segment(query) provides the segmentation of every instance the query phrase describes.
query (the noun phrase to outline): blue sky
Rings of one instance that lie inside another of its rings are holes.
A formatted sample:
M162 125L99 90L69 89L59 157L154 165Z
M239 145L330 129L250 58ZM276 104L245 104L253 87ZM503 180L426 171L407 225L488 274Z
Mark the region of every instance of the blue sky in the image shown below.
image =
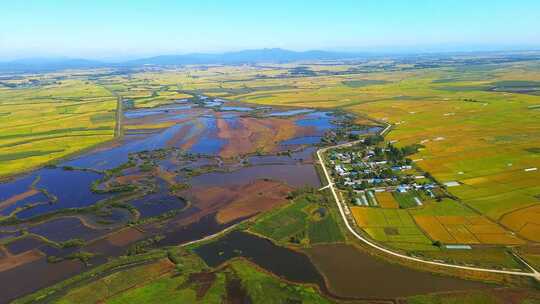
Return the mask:
M447 0L340 0L326 1L282 0L260 1L227 0L217 1L200 0L194 1L148 0L23 0L19 1L4 1L0 7L0 59L45 56L60 56L98 58L117 58L192 52L215 52L266 47L278 47L296 50L319 49L333 50L404 51L502 49L540 48L540 1L536 0Z

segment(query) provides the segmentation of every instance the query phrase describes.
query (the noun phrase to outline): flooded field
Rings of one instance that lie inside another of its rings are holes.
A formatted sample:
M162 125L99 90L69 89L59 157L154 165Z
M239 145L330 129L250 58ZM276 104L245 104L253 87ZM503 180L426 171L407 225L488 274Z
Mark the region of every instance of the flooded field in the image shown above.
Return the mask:
M447 277L439 276L426 272L417 271L397 265L388 263L358 250L351 245L338 244L334 245L320 245L304 250L325 278L330 292L335 295L343 297L370 298L390 298L411 296L419 294L488 288L485 284Z
M18 267L0 271L0 281L3 285L1 303L7 303L16 298L59 281L66 279L73 275L79 273L85 269L83 264L74 260L68 260L53 264L49 263L45 257L39 257L35 259L28 258L20 263Z
M29 238L24 238L16 240L10 243L5 246L9 253L13 255L18 255L31 250L36 249L45 244L40 240L36 238L28 237Z
M33 226L28 229L29 232L46 238L55 242L64 242L74 238L78 238L86 240L90 240L98 237L106 233L105 231L92 229L84 225L79 218L71 217L66 217L55 219Z
M229 186L241 184L245 184L255 179L261 179L265 178L277 180L296 187L305 186L319 186L320 184L317 174L312 164L268 164L266 165L251 166L239 169L229 173L216 172L198 176L192 179L194 184L201 187L222 186Z
M95 193L90 189L93 182L101 178L102 174L90 171L72 170L44 168L36 171L31 174L13 182L1 184L3 196L7 197L0 204L0 215L7 216L15 212L18 219L27 219L36 216L68 208L80 208L95 204L98 201L106 198L110 195L106 194Z
M5 299L10 299L54 283L84 269L76 254L82 252L90 254L87 264L94 266L105 262L107 258L124 254L134 243L151 238L159 238L155 246L176 245L198 239L220 231L238 222L287 203L287 195L296 188L305 186L320 187L320 181L313 164L313 153L327 135L333 136L345 123L345 117L315 110L260 107L208 98L203 104L184 102L155 108L130 110L124 113L124 138L49 167L43 168L0 184L0 237L4 243L0 257L0 280L5 286ZM293 253L293 265L280 274L292 280L321 284L321 278L303 254ZM17 277L40 276L22 286L22 282L8 280L8 275ZM281 267L277 259L259 263L274 270ZM254 240L256 246L248 250L256 250L258 244L268 249L269 244ZM137 229L126 227L128 223L136 224ZM48 272L55 272L55 276L41 276Z

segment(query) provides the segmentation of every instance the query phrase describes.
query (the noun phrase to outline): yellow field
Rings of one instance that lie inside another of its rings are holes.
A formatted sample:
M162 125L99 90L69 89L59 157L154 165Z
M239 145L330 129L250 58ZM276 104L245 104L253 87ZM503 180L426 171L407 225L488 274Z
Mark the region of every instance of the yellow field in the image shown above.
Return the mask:
M514 245L524 244L525 242L516 237L496 224L480 216L435 216L417 215L413 218L419 226L423 230L429 235L431 239L439 241L446 244L491 244Z
M515 231L521 236L531 241L540 242L540 205L536 205L515 211L503 216L501 220L501 223L506 226Z
M115 115L117 100L109 91L98 85L89 82L76 80L63 80L52 82L44 86L12 89L0 88L0 177L31 169L42 165L48 162L74 153L112 139L114 135Z
M377 200L379 204L382 208L397 209L399 208L399 205L390 192L380 192L375 194Z
M439 241L443 243L455 243L456 241L454 237L448 232L442 224L438 221L436 217L424 216L416 216L414 219L422 229L427 232L431 239Z

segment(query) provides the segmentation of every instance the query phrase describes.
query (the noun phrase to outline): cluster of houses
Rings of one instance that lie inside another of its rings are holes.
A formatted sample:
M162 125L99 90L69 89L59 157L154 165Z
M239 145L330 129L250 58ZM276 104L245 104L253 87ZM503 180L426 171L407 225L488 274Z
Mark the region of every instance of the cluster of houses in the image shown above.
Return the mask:
M435 197L433 190L437 185L424 175L415 175L410 172L415 172L409 161L403 160L393 160L385 159L384 154L384 150L377 152L373 149L369 147L361 151L350 149L339 151L332 151L329 155L329 162L333 168L334 177L338 187L359 191L369 190L380 191L395 191L403 193L412 190L423 190L432 197Z

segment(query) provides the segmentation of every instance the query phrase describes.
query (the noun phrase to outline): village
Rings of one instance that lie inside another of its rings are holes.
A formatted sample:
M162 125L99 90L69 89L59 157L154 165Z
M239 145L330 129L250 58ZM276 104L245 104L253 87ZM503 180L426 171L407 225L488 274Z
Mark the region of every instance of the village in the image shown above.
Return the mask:
M349 203L356 206L375 207L381 207L378 197L385 192L393 196L401 208L407 208L421 206L424 200L440 200L444 195L439 186L428 173L420 171L407 156L416 152L422 147L418 145L399 148L394 147L391 143L385 144L379 136L370 136L360 141L354 146L334 150L328 154L328 162L331 168L333 179L337 188L340 189Z

